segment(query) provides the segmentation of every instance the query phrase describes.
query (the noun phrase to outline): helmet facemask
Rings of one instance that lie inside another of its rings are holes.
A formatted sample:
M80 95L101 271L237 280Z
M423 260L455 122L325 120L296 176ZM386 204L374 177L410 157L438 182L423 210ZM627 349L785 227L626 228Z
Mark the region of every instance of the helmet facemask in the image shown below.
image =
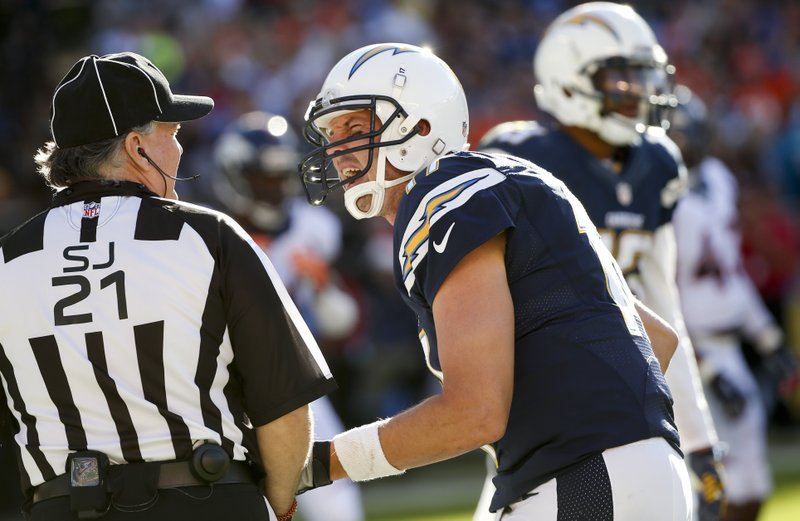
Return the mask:
M314 150L305 156L300 164L301 176L309 202L315 205L323 204L331 191L339 187L345 187L345 206L357 220L377 216L383 205L385 189L409 180L415 172L390 181L386 181L387 148L402 145L420 132L417 126L407 126L408 115L394 98L378 95L348 96L330 99L321 98L312 103L306 115L304 138L314 146ZM334 118L365 109L370 115L370 127L368 132L350 136L331 142L328 128ZM333 159L364 150L368 151L367 161L360 171L346 178L338 172L333 163ZM376 167L376 181L367 181L347 190L348 185L368 174L374 163ZM358 209L356 202L364 197L371 197L369 209L365 211ZM363 143L350 147L346 145L367 140ZM341 149L332 152L333 147Z
M613 57L590 65L584 72L590 77L594 91L588 95L594 97L597 103L597 118L590 130L594 131L606 142L616 146L622 146L632 143L650 126L665 127L666 111L676 103L671 87L672 67L659 65L650 60L638 60L621 57Z

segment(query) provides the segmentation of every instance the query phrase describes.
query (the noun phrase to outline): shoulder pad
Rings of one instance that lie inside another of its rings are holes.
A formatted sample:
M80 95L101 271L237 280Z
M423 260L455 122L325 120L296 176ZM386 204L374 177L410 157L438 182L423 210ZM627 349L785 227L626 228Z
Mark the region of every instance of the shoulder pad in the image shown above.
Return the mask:
M683 163L682 155L679 148L675 142L668 136L664 130L659 127L649 127L643 136L643 139L666 150L675 162L682 166Z
M514 144L521 142L531 136L544 134L546 128L535 121L511 121L499 124L492 128L482 137L477 146L478 149L485 148L491 144L504 142Z

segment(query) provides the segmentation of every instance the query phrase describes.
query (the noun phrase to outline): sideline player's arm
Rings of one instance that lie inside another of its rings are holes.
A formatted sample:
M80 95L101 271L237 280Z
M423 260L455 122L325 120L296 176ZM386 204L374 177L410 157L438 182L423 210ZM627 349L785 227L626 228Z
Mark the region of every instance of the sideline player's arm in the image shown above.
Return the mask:
M678 347L679 343L679 337L676 331L663 319L637 299L634 299L634 304L647 333L655 355L659 362L663 374L666 373L671 359Z
M301 472L310 452L311 444L311 423L309 406L305 405L267 424L255 427L260 456L266 473L264 494L277 515L290 511L294 499Z
M505 432L513 390L514 334L514 311L505 271L505 234L499 234L465 256L448 275L434 299L433 310L441 367L444 375L441 393L392 418L380 427L379 436L381 446L388 462L397 469L408 469L454 457L499 439ZM347 476L333 448L331 459L331 479L338 479Z

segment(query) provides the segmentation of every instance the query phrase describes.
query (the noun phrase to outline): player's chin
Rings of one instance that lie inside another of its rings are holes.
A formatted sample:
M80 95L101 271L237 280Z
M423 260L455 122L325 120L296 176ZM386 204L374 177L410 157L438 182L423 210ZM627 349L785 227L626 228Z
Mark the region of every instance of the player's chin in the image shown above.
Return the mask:
M372 195L364 195L356 200L356 205L359 210L363 212L368 212L372 205Z

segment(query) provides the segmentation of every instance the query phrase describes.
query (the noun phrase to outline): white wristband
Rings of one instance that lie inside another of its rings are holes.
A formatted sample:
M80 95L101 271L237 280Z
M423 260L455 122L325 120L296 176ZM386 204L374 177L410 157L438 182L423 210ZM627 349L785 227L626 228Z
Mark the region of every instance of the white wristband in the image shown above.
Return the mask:
M389 420L379 420L379 421L349 430L334 437L332 442L339 461L352 481L366 481L388 476L402 474L405 470L400 470L391 465L386 458L381 445L379 435L379 428Z

